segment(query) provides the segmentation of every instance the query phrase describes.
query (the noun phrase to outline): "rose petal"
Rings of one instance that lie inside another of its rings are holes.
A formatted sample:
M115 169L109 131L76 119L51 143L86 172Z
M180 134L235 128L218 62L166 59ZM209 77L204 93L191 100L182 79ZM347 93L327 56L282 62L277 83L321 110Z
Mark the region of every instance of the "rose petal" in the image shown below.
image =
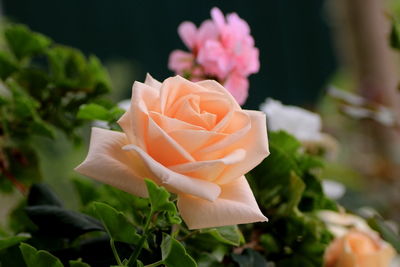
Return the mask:
M206 80L198 82L197 83L198 85L213 91L219 92L225 95L226 97L231 103L233 105L232 108L238 110L238 109L241 110L241 108L240 106L235 99L231 94L229 91L216 81L214 80Z
M124 145L129 144L125 134L100 128L92 128L89 151L86 158L75 170L82 174L115 187L132 194L143 197L147 197L148 193L142 177L149 177L149 171L142 161L133 154L125 152L121 149Z
M212 129L216 123L217 117L216 115L208 112L200 111L199 104L198 106L199 99L197 99L197 103L193 103L193 98L189 96L185 98L185 102L184 100L178 109L177 109L174 117L185 122L202 127L206 129Z
M155 79L148 73L147 72L145 81L144 83L149 86L154 88L159 89L161 87L162 83Z
M252 126L250 117L243 111L234 111L231 119L229 123L225 126L225 129L221 132L225 134L225 138L221 138L212 144L210 144L202 149L192 154L196 159L203 160L210 160L222 157L234 150L236 150L231 148L231 145L235 144L241 139L245 137L250 130Z
M137 144L144 149L146 149L145 140L145 134L147 131L149 110L159 112L159 91L156 89L145 84L136 81L133 85L132 92L132 101L131 108L129 112L131 115L125 114L131 117L131 127L135 130L134 133Z
M179 173L184 174L190 177L193 177L211 181L215 180L228 165L232 165L237 163L243 160L246 155L246 151L243 149L238 149L223 158L215 160L205 161L200 161L181 164L170 166L169 169Z
M174 77L169 78L164 81L160 90L160 96L161 114L169 114L169 109L175 105L181 98L192 94L193 95L204 93L204 91L207 91L208 89L200 86L196 83L190 81L178 75Z
M129 143L137 144L136 143L136 139L132 126L132 121L130 113L130 110L127 110L121 117L117 122L120 126L125 134L126 134L129 141Z
M186 22L188 21L181 23L178 28L178 33L180 37L185 44L189 49L192 49L194 47L196 40L196 35L197 31L196 26L191 22Z
M174 192L178 194L184 192L187 194L195 196L203 199L206 201L214 201L220 195L221 189L218 185L207 181L193 178L180 174L169 169L153 159L144 151L140 147L133 145L127 145L122 149L129 151L133 151L137 153L143 161L153 174L155 180L159 183L166 187L169 191Z
M184 121L179 120L175 118L168 117L162 114L155 112L150 112L150 115L153 120L168 134L172 131L183 130L204 130L204 128L199 126L188 123Z
M197 150L201 149L201 148L218 141L227 136L223 134L211 131L199 130L175 130L177 131L172 131L168 134L198 161L202 159L195 157Z
M153 119L149 118L148 122L148 126L146 138L147 152L157 161L166 166L195 161L195 159L179 144L172 138L161 128L155 123Z
M245 177L241 175L241 177L232 182L221 187L222 191L218 199L213 202L211 202L184 194L178 194L178 208L183 219L190 229L194 229L214 227L229 225L267 221L267 219L261 212Z
M246 159L239 163L227 168L222 175L218 179L215 183L222 184L228 183L238 175L244 175L260 163L264 159L269 155L268 139L267 134L266 123L266 119L265 114L259 111L254 111L246 110L245 112L250 116L251 122L251 128L245 137L239 140L233 144L230 149L236 150L234 149L244 148L247 152Z

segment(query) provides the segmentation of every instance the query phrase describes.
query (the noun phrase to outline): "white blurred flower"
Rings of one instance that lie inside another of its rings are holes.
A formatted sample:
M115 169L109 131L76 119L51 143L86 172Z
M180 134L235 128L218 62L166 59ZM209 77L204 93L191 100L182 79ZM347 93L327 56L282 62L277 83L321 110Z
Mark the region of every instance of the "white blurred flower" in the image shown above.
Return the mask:
M346 190L345 186L343 184L336 181L331 180L327 179L324 179L322 182L322 187L325 195L334 200L337 200L341 198L345 194Z
M288 106L284 105L279 101L268 98L260 107L260 110L266 113L268 122L269 130L276 131L283 130L291 134L301 141L309 142L310 141L320 141L322 137L321 132L322 125L320 116L317 114L301 108L294 106Z
M131 100L132 99L125 99L121 101L117 104L120 108L125 110L126 111L130 108Z
M318 212L318 217L323 221L324 221L328 228L335 237L341 237L345 235L349 230L354 229L367 233L371 234L373 236L380 236L372 229L371 229L364 219L358 216L342 212L342 213L326 210Z

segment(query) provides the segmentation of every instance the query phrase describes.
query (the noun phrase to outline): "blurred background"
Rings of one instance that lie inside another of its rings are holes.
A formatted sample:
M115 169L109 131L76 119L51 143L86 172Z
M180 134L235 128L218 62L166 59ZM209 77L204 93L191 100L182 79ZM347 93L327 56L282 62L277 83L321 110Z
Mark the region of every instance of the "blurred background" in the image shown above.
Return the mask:
M192 21L197 25L210 17L210 9L216 5L225 13L235 12L249 24L256 44L260 51L261 68L259 73L250 77L250 96L246 104L246 108L258 109L259 105L267 96L283 100L286 104L311 105L316 102L329 78L335 70L337 65L332 40L332 34L327 17L324 0L313 0L304 2L292 0L268 1L245 1L235 0L231 1L211 0L197 2L195 6L183 0L165 1L160 0L146 1L142 0L126 1L91 0L85 1L74 0L70 1L65 0L59 1L3 0L3 14L12 21L26 24L32 29L49 36L57 42L79 48L87 54L96 54L108 67L117 89L123 90L117 97L130 97L130 88L134 80L143 81L147 71L160 81L174 74L167 69L169 53L175 49L187 50L177 34L177 26L185 20Z
M199 1L195 4L181 0L168 1L156 0L152 1L62 0L57 1L1 0L1 13L8 21L26 24L33 30L49 36L56 42L81 49L86 55L95 54L100 58L109 71L113 85L112 99L118 101L129 97L133 80L143 81L147 72L157 79L162 80L174 74L167 69L169 53L175 49L186 49L177 33L178 24L186 20L199 24L210 17L210 9L216 5L225 13L235 12L249 24L256 44L260 51L261 72L250 77L249 97L244 107L257 110L266 97L278 98L285 104L299 105L319 112L322 116L325 131L334 137L339 145L336 158L327 164L323 177L342 182L347 188L346 194L340 201L346 207L353 208L368 205L393 219L400 220L400 141L398 124L386 126L375 120L359 120L360 117L346 115L340 109L340 103L326 94L328 88L336 88L361 95L368 107L382 105L390 109L398 117L400 109L398 92L399 56L389 47L392 31L392 17L400 15L400 1L356 0L352 1L342 0L331 1L325 0L298 1L294 0L232 1L213 0ZM71 170L83 159L88 145L76 147L68 143L64 136L60 135L56 142L38 139L37 146L41 154L41 163L45 178L59 194L69 201L71 207L75 206L67 180L75 173Z

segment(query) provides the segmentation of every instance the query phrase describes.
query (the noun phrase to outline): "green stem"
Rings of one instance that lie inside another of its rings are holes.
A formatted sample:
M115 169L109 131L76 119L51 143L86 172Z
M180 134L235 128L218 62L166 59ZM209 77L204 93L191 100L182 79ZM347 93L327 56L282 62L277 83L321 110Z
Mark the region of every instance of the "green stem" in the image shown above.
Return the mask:
M154 267L164 264L164 261L162 260L155 262L151 264L145 265L145 267Z
M122 266L122 262L118 254L115 246L114 241L111 237L110 240L110 245L115 258L118 264L118 265Z
M130 257L127 265L128 267L132 267L135 266L137 259L143 247L145 241L147 237L150 224L151 220L152 217L154 212L151 209L149 216L148 216L143 230L143 234L135 250Z

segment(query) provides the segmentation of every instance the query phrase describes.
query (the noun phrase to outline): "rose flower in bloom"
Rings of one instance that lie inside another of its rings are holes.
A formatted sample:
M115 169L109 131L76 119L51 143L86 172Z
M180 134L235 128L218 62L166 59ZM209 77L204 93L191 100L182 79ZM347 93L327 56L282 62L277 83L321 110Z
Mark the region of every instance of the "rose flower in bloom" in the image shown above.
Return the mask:
M190 49L190 53L180 50L176 50L171 53L169 60L169 68L177 74L187 76L193 81L202 80L208 77L214 78L226 87L235 98L239 104L243 104L247 100L249 83L246 77L259 71L259 51L254 45L254 40L250 34L250 29L247 23L235 13L227 14L226 19L218 8L213 8L211 11L212 20L205 20L198 29L192 22L184 22L178 27L178 32L185 45Z
M389 267L395 254L394 250L391 246L370 233L360 231L353 229L348 232L343 236L334 240L326 250L324 259L325 267Z
M84 162L75 169L80 173L116 187L129 193L143 197L149 195L143 179L148 178L161 185L178 196L178 208L183 219L190 229L266 221L266 217L261 212L244 175L258 164L269 154L265 115L258 111L243 110L225 88L215 81L208 80L194 83L179 76L166 79L162 84L148 75L144 83L134 82L130 109L120 118L119 123L124 132L119 132L93 127L88 155Z
M395 255L395 252L393 247L380 238L379 234L369 227L369 226L363 218L351 214L343 213L339 213L331 211L323 211L318 213L318 217L322 219L326 224L331 233L336 237L325 251L324 260L324 267L389 267L391 262Z

